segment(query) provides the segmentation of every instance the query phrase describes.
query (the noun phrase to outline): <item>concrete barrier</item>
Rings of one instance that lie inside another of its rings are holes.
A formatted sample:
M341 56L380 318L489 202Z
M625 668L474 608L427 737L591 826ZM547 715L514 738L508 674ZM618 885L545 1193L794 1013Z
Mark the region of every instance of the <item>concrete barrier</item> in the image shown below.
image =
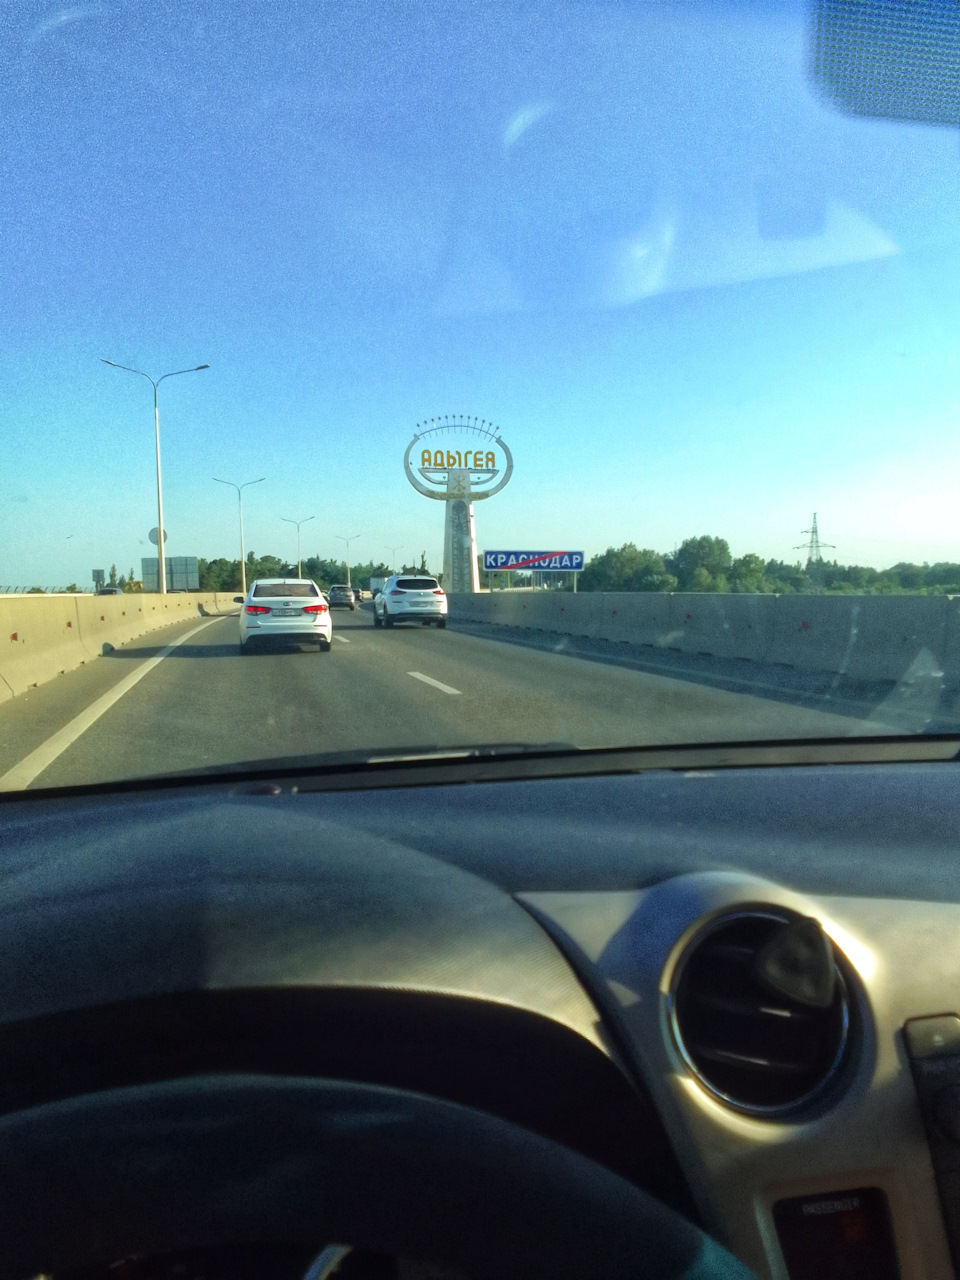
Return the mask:
M544 629L567 634L677 650L681 652L787 666L800 670L836 673L859 681L911 682L921 678L936 678L960 684L960 600L931 596L784 596L694 593L683 594L629 593L543 593L498 593L450 597L451 619Z
M239 609L231 595L210 593L185 593L165 596L134 593L115 596L35 595L0 597L0 702L8 699L152 631L203 616L235 615Z
M679 593L670 596L668 637L667 646L684 652L755 661L767 660L773 640L778 597L737 594Z
M601 623L596 632L597 638L658 648L669 647L671 642L670 629L670 596L657 593L605 593L600 598L599 609ZM584 602L590 599L589 595L585 594L580 597Z
M950 598L946 600L944 639L941 669L947 682L955 685L960 684L960 598Z
M952 602L945 597L901 596L786 596L778 598L774 618L774 635L767 661L807 670L836 672L854 679L898 682L921 667L927 672L947 669L947 622Z
M119 597L81 597L76 600L78 614L81 640L87 658L92 659L102 655L107 648L115 648L119 643L119 626L121 612L117 604Z
M0 602L2 620L0 634L0 699L16 696L56 675L76 668L86 660L86 654L81 643L76 596L19 596Z

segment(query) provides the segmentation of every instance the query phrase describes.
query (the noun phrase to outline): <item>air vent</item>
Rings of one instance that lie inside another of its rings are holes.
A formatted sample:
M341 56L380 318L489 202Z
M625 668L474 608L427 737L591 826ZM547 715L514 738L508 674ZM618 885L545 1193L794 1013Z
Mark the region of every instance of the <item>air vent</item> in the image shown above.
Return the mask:
M672 1027L684 1058L708 1090L737 1108L770 1114L793 1109L813 1100L839 1069L848 1043L849 1009L845 986L831 945L815 922L784 914L757 911L724 918L698 937L681 960L672 998Z

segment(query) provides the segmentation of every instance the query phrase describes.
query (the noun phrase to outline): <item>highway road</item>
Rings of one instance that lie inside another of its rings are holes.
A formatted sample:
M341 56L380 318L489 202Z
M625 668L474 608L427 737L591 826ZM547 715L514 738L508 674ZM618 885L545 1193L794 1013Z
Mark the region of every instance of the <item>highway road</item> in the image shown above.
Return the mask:
M530 646L470 627L374 629L369 604L356 612L334 611L334 646L329 653L297 648L240 658L236 617L199 619L148 635L0 706L0 789L43 788L172 773L234 762L357 750L379 753L467 744L544 742L596 746L833 736L891 731L903 726L868 704L838 713L763 685L749 692L746 677L737 688L717 687L689 672L644 669L578 656L559 640Z

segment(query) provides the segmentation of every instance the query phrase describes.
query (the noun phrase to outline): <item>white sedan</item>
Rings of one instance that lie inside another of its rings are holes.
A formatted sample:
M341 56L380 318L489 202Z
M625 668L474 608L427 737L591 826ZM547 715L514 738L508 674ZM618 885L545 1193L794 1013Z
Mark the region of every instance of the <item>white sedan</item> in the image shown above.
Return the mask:
M297 579L258 579L251 584L246 597L238 596L233 599L241 605L240 618L240 654L247 654L269 642L316 641L321 651L331 651L332 624L328 602L313 580Z

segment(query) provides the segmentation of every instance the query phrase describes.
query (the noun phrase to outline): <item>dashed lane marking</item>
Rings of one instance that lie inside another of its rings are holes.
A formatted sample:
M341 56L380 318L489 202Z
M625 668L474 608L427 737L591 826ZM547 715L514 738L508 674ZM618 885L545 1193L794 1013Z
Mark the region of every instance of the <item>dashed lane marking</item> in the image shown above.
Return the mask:
M411 677L419 680L447 694L454 695L460 695L461 691L419 672L413 671L406 673Z

